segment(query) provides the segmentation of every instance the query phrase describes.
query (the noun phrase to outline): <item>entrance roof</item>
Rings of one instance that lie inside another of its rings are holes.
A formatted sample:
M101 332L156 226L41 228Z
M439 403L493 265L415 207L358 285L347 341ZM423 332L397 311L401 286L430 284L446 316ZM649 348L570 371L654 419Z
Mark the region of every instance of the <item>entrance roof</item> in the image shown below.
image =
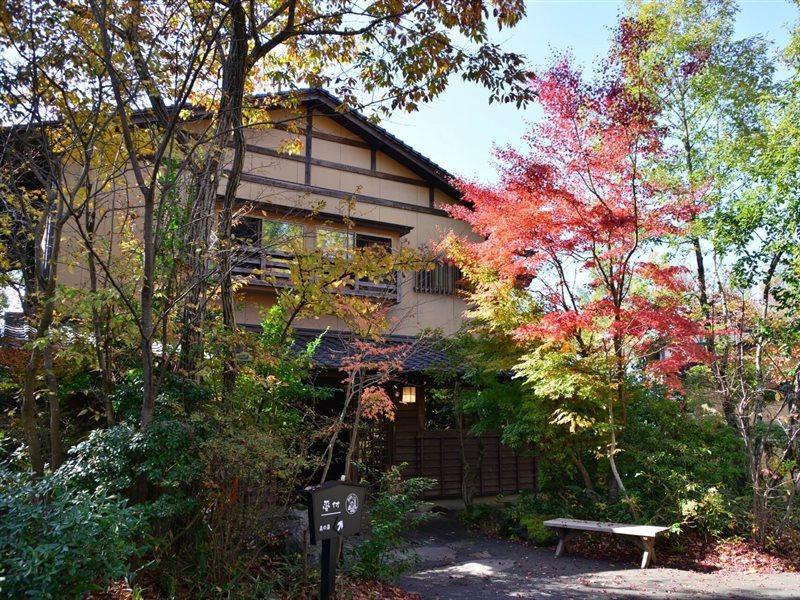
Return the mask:
M434 370L456 370L442 346L442 338L435 336L419 337L411 336L391 335L384 337L380 344L385 347L396 346L403 363L403 373L422 373ZM322 336L312 359L315 367L324 370L339 370L343 364L355 351L354 342L357 338L353 333L341 331L308 329L295 329L294 347L299 352L304 352L308 345Z

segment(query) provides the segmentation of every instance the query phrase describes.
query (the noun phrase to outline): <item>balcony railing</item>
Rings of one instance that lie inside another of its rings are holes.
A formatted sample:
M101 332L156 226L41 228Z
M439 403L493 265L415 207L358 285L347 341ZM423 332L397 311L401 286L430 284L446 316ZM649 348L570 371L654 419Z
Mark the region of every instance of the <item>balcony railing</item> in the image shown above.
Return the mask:
M288 287L292 285L290 278L290 264L294 257L291 253L250 246L241 246L233 258L232 275L249 278L247 283L255 286ZM395 273L389 282L377 282L367 279L357 279L352 283L337 289L346 294L381 299L393 302L399 302L399 275Z

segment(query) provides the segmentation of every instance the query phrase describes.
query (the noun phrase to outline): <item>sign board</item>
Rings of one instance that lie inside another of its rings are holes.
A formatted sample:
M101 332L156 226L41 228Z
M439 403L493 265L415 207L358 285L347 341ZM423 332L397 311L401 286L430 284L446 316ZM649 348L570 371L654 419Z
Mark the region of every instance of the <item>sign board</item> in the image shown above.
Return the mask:
M365 491L364 486L351 484L338 481L331 481L318 486L309 487L305 490L308 497L310 542L315 544L321 541L355 535L361 532L362 517L364 509Z

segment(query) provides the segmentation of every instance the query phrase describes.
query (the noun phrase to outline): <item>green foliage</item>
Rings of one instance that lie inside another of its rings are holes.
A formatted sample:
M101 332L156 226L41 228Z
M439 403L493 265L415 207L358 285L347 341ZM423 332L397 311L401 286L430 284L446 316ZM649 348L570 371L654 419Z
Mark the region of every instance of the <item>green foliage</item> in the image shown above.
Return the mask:
M420 517L412 514L423 492L436 484L433 480L422 478L403 479L401 472L403 465L399 467L393 467L382 475L378 483L378 490L370 506L369 512L370 522L370 535L354 547L348 560L351 571L359 577L367 579L390 580L400 575L414 559L403 555L398 551L402 543L403 534Z
M137 430L126 424L91 432L87 439L70 450L71 459L58 470L59 476L84 490L103 490L111 494L130 494L142 479L150 487L159 491L157 497L141 506L142 518L149 520L163 520L187 514L197 505L190 486L199 480L203 465L198 461L193 438L195 434L185 424L175 420L159 419L143 432Z
M488 504L472 504L459 513L460 520L468 527L491 534L529 541L540 546L550 546L557 540L557 536L553 530L544 526L543 521L554 518L553 514L537 512L542 506L541 499L534 496L529 493L523 493L518 499L500 505Z
M542 515L628 521L631 517L626 505L618 502L608 477L609 467L603 442L603 416L594 399L591 385L584 389L585 378L578 377L574 368L567 369L570 376L561 375L560 362L575 358L538 348L522 366L537 380L531 386L497 372L492 358L494 341L472 337L464 344L460 361L470 386L459 394L460 408L473 422L473 432L500 431L504 441L518 447L528 443L539 449L539 491L500 514L477 505L461 515L468 524L475 522L498 532L547 542L536 524ZM745 527L742 498L747 494L747 470L741 441L734 430L715 414L687 413L659 387L648 388L632 377L628 384L630 392L616 460L622 477L627 483L629 499L644 522L674 525L676 529L692 528L715 536L739 532ZM702 369L688 375L687 384L696 393L699 379L703 379ZM577 466L583 464L592 485L590 490Z
M89 591L102 589L108 580L125 576L130 572L130 560L143 551L140 541L146 526L137 509L129 506L125 499L102 488L90 491L77 486L62 472L30 482L27 475L0 467L0 555L0 589L5 598L80 598Z
M622 475L629 483L628 490L642 522L672 525L675 531L690 528L715 536L738 533L746 527L742 498L746 493L746 467L740 441L735 432L715 416L697 416L681 411L676 403L655 391L639 393L629 404L625 431L621 437L617 463ZM570 465L558 460L558 453L548 453L541 458L542 474L539 493L526 495L521 503L519 522L528 514L542 514L594 520L630 521L630 515L625 506L610 496L607 480L608 466L601 454L584 452L583 458L595 485L593 492L576 484L580 481Z
M628 424L620 442L623 452L619 455L618 464L628 475L636 500L647 520L693 526L712 534L735 531L737 527L734 517L736 499L746 493L746 467L741 441L734 430L714 416L697 416L681 412L675 402L654 391L640 394L629 406Z
M535 544L541 546L547 546L551 545L557 541L557 536L553 529L544 526L543 522L554 517L551 515L545 515L538 513L528 513L520 516L519 520L526 533L526 538Z
M493 515L494 511L490 505L486 504L473 504L468 506L462 511L458 515L461 522L468 527L476 529L485 524L489 518Z

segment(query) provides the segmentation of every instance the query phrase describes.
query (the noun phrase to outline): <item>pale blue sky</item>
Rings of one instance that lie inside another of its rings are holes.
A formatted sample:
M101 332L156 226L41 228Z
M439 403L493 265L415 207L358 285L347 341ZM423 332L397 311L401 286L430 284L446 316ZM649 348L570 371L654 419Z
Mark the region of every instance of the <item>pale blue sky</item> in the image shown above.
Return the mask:
M443 95L414 114L395 114L380 124L407 143L456 175L495 180L495 171L490 154L493 145L519 145L527 123L536 118L537 109L518 110L515 106L488 105L487 93L477 85L454 80ZM506 49L524 53L533 67L545 65L553 54L569 50L579 64L590 69L594 61L606 54L611 30L625 2L612 0L527 0L527 18L513 30L501 32L496 38ZM741 10L737 20L737 33L742 36L761 34L781 45L786 44L788 27L800 14L796 4L790 0L740 0Z

